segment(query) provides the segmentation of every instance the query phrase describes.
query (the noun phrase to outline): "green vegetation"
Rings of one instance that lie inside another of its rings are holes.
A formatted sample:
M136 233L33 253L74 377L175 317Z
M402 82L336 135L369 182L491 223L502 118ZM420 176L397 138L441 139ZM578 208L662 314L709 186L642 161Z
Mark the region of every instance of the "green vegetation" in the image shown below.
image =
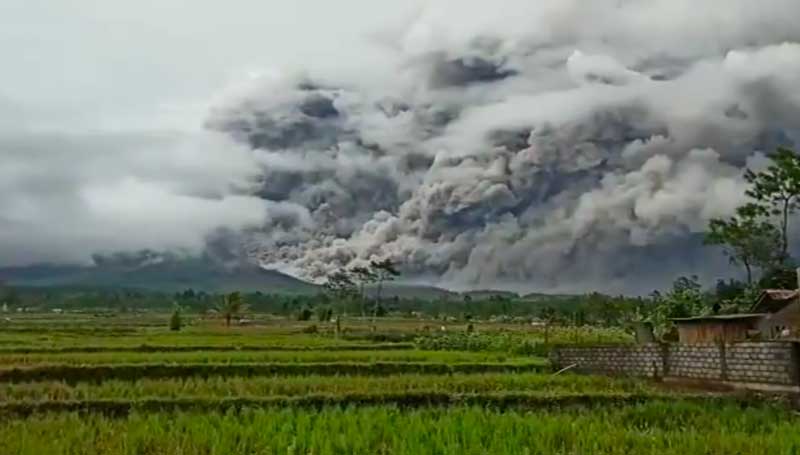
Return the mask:
M180 312L180 308L176 304L176 308L173 311L172 315L170 316L169 327L171 331L179 331L183 325Z
M790 276L790 282L775 282L775 275L781 275L781 270L792 269L794 264L789 254L789 231L792 215L796 212L800 198L800 157L793 150L780 146L777 151L770 155L771 163L767 168L759 171L748 170L744 176L750 185L746 193L749 198L748 202L737 209L735 215L727 219L717 219L711 220L706 238L707 243L721 245L733 264L740 265L746 269L748 287L756 286L753 277L755 269L762 271L758 286L763 287L796 287L795 279Z
M358 350L344 351L340 350L270 351L248 351L244 350L228 351L143 352L78 352L27 354L0 354L0 365L6 367L27 365L60 364L80 365L150 363L178 364L219 363L320 363L343 362L439 362L443 363L484 362L495 362L507 359L507 354L500 352L454 352L444 351L440 352L405 349L393 349L385 351L375 350ZM530 361L530 357L519 359Z
M217 398L283 396L303 396L309 394L359 394L376 393L393 394L413 392L460 394L473 394L521 392L552 396L564 394L634 394L655 393L656 389L640 381L593 376L562 375L558 376L535 373L506 374L502 373L477 373L479 374L427 375L412 374L381 376L327 376L313 375L299 376L226 377L214 376L206 378L198 377L175 379L144 379L135 381L105 380L99 383L85 383L69 384L63 381L43 381L21 384L7 384L0 388L0 401L49 400L90 400L113 399L137 400L149 397L170 398Z
M225 320L226 326L230 327L231 321L234 317L237 317L247 309L247 305L244 301L239 292L234 292L222 296L219 304L215 307L214 311Z
M367 317L342 317L334 300L314 311L326 313L312 321L296 321L296 315L277 316L250 310L242 317L246 295L225 299L243 303L237 311L197 313L180 309L180 331L164 323L177 312L21 313L3 326L0 345L0 454L246 454L587 453L745 453L763 447L782 454L799 447L800 439L785 431L800 422L782 403L727 393L701 394L635 379L553 374L545 358L553 344L631 343L632 337L619 321L624 319L626 300L593 295L588 298L599 309L584 321L565 318L552 308L541 321L468 318L374 317L374 308L366 306ZM694 304L695 288L688 285L669 299Z
M800 436L795 430L800 420L789 412L771 407L756 407L745 410L733 405L711 409L701 404L657 401L622 407L600 407L588 412L581 410L498 411L480 406L464 406L411 410L390 406L331 408L316 410L292 407L244 410L236 412L135 413L122 419L96 414L61 413L38 415L25 419L3 420L0 424L0 453L26 455L171 454L270 454L281 453L304 454L408 454L435 453L457 454L472 453L512 454L617 454L644 453L674 455L713 453L717 455L763 453L791 454L800 449Z
M523 332L479 333L471 331L420 336L414 341L418 348L428 350L491 352L501 352L510 355L536 355L545 356L553 345L573 344L577 345L592 344L613 344L628 343L633 341L630 335L621 330L615 329L605 329L588 326L570 328L560 327L551 328L545 341L545 329L529 330Z
M92 365L40 365L22 368L0 369L0 382L14 383L47 380L63 380L68 382L87 381L99 381L111 379L134 380L145 378L173 378L184 377L233 376L242 377L284 375L360 375L431 374L473 373L496 372L527 372L544 370L546 365L540 359L527 362L459 363L409 362L370 362L292 363L229 363L217 364L211 363L195 364L189 363L175 364L159 363Z

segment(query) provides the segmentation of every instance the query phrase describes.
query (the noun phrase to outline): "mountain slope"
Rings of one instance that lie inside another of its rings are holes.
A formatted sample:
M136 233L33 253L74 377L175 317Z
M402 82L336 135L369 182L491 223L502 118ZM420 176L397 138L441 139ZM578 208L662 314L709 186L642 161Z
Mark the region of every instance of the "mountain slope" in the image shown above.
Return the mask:
M37 265L22 267L0 269L0 281L11 285L44 287L55 286L77 286L123 288L136 288L171 292L184 290L189 288L209 292L228 292L236 290L245 291L311 293L317 291L318 286L294 278L276 271L268 270L249 264L226 267L204 258L192 258L190 259L173 259L152 263L134 265L108 264L87 267L75 266Z
M228 292L301 293L305 294L321 292L323 287L293 277L277 271L265 269L245 262L230 267L208 257L188 258L149 254L129 256L97 257L93 266L39 264L24 267L0 268L0 283L18 286L41 287L70 287L129 288L170 292L176 292L191 289L208 292ZM382 294L384 298L419 298L428 300L453 298L460 299L463 294L434 286L405 283L401 281L384 283ZM495 295L512 297L517 295L509 292L490 290L467 292L475 300L483 300ZM377 293L377 287L373 285L366 290L367 294L374 297Z

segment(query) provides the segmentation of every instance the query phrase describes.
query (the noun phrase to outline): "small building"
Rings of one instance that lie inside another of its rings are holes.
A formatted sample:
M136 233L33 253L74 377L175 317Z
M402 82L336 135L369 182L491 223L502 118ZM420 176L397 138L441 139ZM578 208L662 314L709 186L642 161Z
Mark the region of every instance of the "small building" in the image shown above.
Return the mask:
M678 329L680 343L692 344L699 343L733 342L746 340L753 333L759 330L759 324L766 314L748 314L715 315L673 319Z
M680 343L708 343L724 341L729 342L741 341L753 338L757 338L765 340L776 339L797 338L800 334L800 290L771 289L762 291L748 313L744 314L716 315L673 319L678 329Z
M757 327L763 339L769 339L797 337L800 326L800 290L771 289L762 292L751 309L753 313L765 313L764 317L760 320Z

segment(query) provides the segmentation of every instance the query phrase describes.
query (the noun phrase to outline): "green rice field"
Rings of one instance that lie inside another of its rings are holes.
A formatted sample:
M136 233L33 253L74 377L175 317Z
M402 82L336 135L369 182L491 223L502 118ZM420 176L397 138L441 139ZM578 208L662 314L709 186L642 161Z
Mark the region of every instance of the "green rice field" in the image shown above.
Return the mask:
M502 351L512 341L538 340L538 333L519 327L479 325L480 343L465 343L458 337L434 343L412 341L426 335L419 321L349 322L344 337L324 325L309 331L309 324L263 318L246 327L224 327L216 320L195 320L181 332L169 332L163 323L167 316L150 314L139 318L127 314L118 318L77 316L30 315L0 333L0 454L50 455L107 454L523 454L800 454L800 418L785 401L735 394L681 390L642 380L562 373L554 376L545 357ZM463 329L447 326L451 334Z

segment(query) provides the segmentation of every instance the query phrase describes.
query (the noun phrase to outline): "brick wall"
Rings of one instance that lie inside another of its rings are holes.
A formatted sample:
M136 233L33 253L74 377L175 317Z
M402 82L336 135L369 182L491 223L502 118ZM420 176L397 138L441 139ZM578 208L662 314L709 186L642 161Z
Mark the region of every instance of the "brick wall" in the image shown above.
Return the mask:
M727 346L726 354L727 370L727 379L731 381L744 382L759 382L777 384L798 384L798 371L797 364L792 343L779 343L740 343Z
M719 344L675 344L668 346L666 367L669 376L696 379L704 379L723 380L722 375L722 358Z
M551 350L551 361L558 370L576 364L575 371L589 373L615 374L632 376L681 378L701 380L788 386L800 385L798 354L800 345L792 342L748 342L724 345L714 344L650 344L623 346L608 345L584 347L559 347Z
M551 350L551 361L557 368L561 368L576 364L575 371L590 373L619 374L634 376L651 376L662 375L663 363L662 345L656 343L640 345L610 345L586 347L562 347Z

